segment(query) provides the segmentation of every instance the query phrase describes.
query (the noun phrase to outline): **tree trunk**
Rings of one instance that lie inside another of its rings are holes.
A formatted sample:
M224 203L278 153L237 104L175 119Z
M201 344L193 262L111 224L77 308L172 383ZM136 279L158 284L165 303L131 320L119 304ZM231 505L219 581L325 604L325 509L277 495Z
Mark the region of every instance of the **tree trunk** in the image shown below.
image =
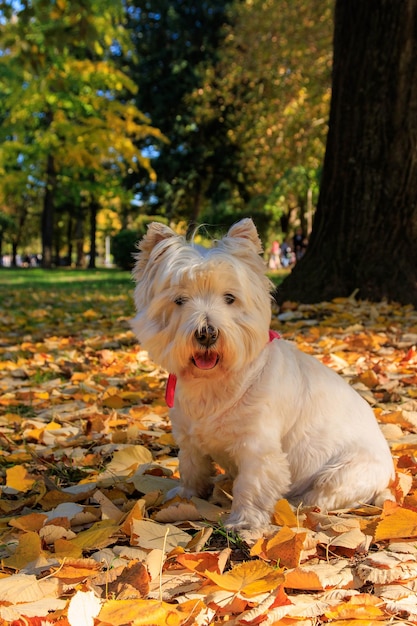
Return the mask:
M17 267L17 261L18 253L17 255L18 245L17 243L14 239L12 242L11 265L11 266L15 268Z
M47 160L46 182L46 186L44 198L42 217L42 267L47 268L51 268L52 266L54 223L54 199L56 176L54 160L52 155L48 155Z
M335 10L334 55L332 94L329 128L320 194L309 246L305 255L275 294L278 302L290 299L305 302L315 302L339 296L347 296L357 289L359 297L374 300L386 299L417 305L417 0L337 0Z
M98 202L94 199L92 199L90 205L90 255L88 268L95 269L96 265L96 240L97 220L97 216L99 208Z
M76 221L75 232L76 259L76 267L79 268L83 267L84 263L84 223L82 215L77 215Z
M71 268L72 264L73 245L72 240L73 221L70 211L68 215L67 230L67 245L68 253L67 251L68 266Z

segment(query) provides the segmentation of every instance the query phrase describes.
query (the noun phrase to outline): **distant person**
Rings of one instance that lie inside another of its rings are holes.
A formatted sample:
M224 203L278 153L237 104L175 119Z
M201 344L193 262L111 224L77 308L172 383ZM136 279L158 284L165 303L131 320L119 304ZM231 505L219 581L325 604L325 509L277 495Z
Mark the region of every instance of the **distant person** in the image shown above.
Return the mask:
M300 260L304 253L307 246L307 239L303 232L301 228L297 228L297 229L293 237L293 248L295 255L296 261Z
M279 242L275 239L272 244L269 259L269 264L268 262L269 269L274 270L280 269L281 267L281 258L280 260L281 248Z
M291 266L295 263L295 255L288 240L285 240L281 246L281 264L283 268L287 268Z

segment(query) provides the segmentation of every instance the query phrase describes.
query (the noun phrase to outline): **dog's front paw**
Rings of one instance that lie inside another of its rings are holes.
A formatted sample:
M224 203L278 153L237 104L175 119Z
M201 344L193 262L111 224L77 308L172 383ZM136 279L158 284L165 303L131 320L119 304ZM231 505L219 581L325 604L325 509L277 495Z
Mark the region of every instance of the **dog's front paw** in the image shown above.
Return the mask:
M270 528L271 520L269 515L258 509L247 509L243 511L241 510L232 511L225 525L226 528L242 535L242 531L249 531L250 533L254 533L260 536Z
M197 495L195 491L191 488L187 488L182 485L177 486L179 487L175 487L168 491L165 497L165 501L170 500L177 496L183 499L190 500L192 497Z

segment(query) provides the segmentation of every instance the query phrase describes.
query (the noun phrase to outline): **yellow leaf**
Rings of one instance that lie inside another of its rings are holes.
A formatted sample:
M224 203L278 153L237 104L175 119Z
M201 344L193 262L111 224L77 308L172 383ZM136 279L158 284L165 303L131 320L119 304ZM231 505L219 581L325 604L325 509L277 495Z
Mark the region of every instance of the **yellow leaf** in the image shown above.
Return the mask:
M26 452L18 451L16 452L12 452L7 458L8 462L16 464L17 463L24 463L29 461L32 460L32 456Z
M166 433L162 435L155 441L160 445L174 447L176 444L175 440L172 434L173 433Z
M10 468L6 470L6 486L21 492L27 492L32 488L36 481L37 480L29 475L25 467L21 465L17 465Z
M81 382L87 379L90 374L89 374L85 372L74 372L71 377L71 381L74 382Z
M113 395L104 399L102 403L104 407L115 409L120 409L124 407L126 403L124 399L119 395Z
M286 499L281 499L276 503L273 515L273 524L280 526L288 526L290 527L298 525L298 521L296 516L293 511L289 503Z
M45 400L49 399L50 395L49 392L43 391L44 392L38 391L34 394L36 398L41 400L41 399Z
M99 314L93 309L89 309L85 311L84 311L82 315L86 318L89 319L93 319L97 317L98 317Z
M358 375L354 380L355 382L359 382L363 384L367 387L371 389L375 388L379 384L379 380L377 374L372 370L366 370Z
M282 571L274 568L260 561L245 562L235 567L230 571L222 575L206 570L203 574L220 587L228 591L239 592L251 596L266 592L276 588L284 582L284 577Z
M90 529L78 533L77 537L70 540L71 543L81 549L100 549L108 545L112 541L111 539L112 535L118 531L119 526L110 520L106 520L105 522L99 522L93 525Z
M402 508L397 508L394 512L382 519L377 525L375 533L375 541L398 538L409 538L417 536L417 512Z
M82 557L82 548L72 543L71 540L63 539L57 539L54 543L54 552L56 557L60 559L68 558L75 559Z
M190 536L184 531L171 524L160 524L147 520L138 520L132 519L132 533L131 544L146 549L160 549L168 552L180 546L185 548L190 540Z
M158 600L143 600L134 599L130 600L109 600L105 603L100 612L98 618L100 622L105 622L117 626L121 626L130 623L135 626L166 626L179 626L184 620L184 615L172 605Z
M37 560L42 553L41 544L41 540L39 536L36 532L31 531L24 534L20 537L18 546L14 554L10 557L3 560L4 567L5 566L12 569L19 570L23 568L32 562Z
M115 452L112 460L108 465L105 475L109 474L111 477L123 475L132 475L137 470L140 465L145 465L152 462L153 459L152 454L145 446L139 445L131 445ZM101 477L103 480L103 473Z
M381 624L387 624L387 621L377 621L383 618L378 618L374 619L370 618L371 619L349 619L348 621L343 619L335 620L331 620L331 626L381 626Z
M128 536L131 534L132 526L134 520L139 520L143 519L145 511L145 500L141 499L137 501L129 512L120 528L120 530Z

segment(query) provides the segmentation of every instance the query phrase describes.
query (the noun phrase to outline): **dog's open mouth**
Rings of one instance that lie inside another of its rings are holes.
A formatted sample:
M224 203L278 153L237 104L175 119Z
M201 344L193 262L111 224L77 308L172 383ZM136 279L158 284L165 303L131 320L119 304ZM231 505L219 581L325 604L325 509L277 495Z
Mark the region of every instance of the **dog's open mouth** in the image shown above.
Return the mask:
M204 352L198 352L193 355L192 361L196 367L200 369L205 370L213 369L217 364L219 360L219 355L217 352L209 351L208 350Z

